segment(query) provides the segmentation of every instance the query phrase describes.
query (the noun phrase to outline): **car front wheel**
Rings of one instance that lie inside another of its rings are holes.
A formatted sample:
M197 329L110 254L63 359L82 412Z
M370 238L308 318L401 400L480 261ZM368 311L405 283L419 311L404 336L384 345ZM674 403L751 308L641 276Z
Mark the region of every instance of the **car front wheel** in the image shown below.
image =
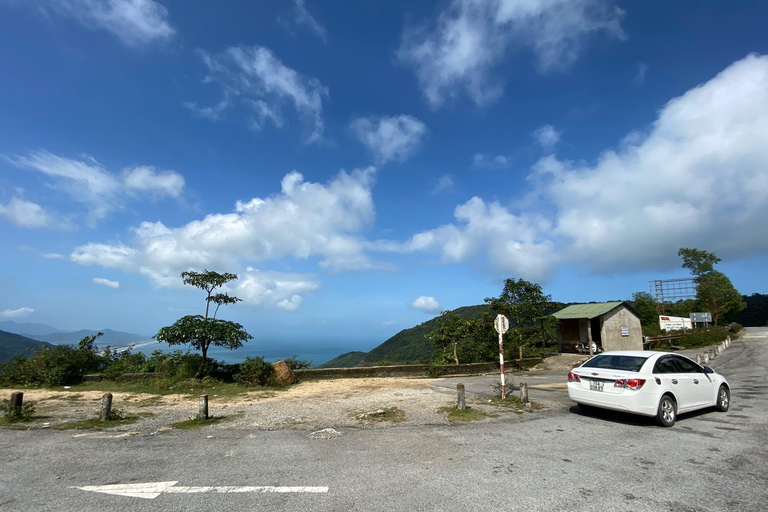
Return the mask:
M730 393L728 389L725 385L721 385L718 392L718 396L716 405L716 409L719 411L724 412L728 411L730 403Z
M664 395L660 400L657 413L657 420L658 424L664 427L671 427L674 425L676 417L676 405L674 400L668 395Z

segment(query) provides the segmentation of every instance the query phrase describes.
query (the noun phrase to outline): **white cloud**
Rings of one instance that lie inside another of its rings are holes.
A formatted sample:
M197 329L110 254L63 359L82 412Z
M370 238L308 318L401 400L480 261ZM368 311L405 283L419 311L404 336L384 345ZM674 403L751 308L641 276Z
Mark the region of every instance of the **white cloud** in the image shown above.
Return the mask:
M93 283L108 287L110 288L117 289L120 287L120 283L118 281L114 281L103 278L93 278L92 281Z
M648 64L644 63L639 63L637 72L634 77L633 80L634 85L640 87L644 85L645 83L647 72L649 68Z
M511 165L511 158L503 155L499 155L494 157L489 157L488 155L481 153L477 153L473 155L473 168L482 168L495 169L506 168Z
M295 8L294 17L296 24L305 26L317 36L325 43L327 42L327 36L325 27L316 20L309 12L306 7L304 0L295 0Z
M441 307L439 303L434 297L430 296L418 296L410 305L411 307L419 310L425 313L434 313L440 311Z
M198 50L209 72L204 82L209 83L217 83L222 89L224 97L215 107L199 107L196 103L188 102L184 105L197 115L215 120L219 119L223 111L240 103L250 110L251 126L258 129L262 128L267 120L279 127L283 125L282 110L283 103L290 103L308 127L307 143L321 141L324 132L323 107L323 99L328 96L328 90L315 78L308 78L283 64L279 58L268 48L257 46L239 46L227 48L222 54L214 55L202 50Z
M66 259L66 258L63 254L55 253L45 253L41 254L41 256L46 259Z
M184 178L178 173L171 171L164 171L156 172L153 167L145 166L141 166L130 169L123 170L123 182L126 188L130 192L139 192L148 194L155 197L167 196L176 198L180 196L185 184Z
M560 139L560 133L551 125L543 125L534 131L531 135L544 150L549 152L553 151Z
M537 164L534 179L542 180L543 196L558 213L554 219L555 233L566 240L563 250L567 259L585 262L596 269L645 268L669 265L677 260L678 247L704 247L721 255L739 257L768 251L765 221L768 216L768 174L765 166L768 161L768 56L751 55L730 66L711 80L668 102L660 111L658 117L647 134L632 133L616 150L605 151L594 165L562 161L553 156L545 157Z
M439 252L444 263L472 261L489 269L519 276L529 280L542 281L550 278L555 260L553 241L546 238L546 221L537 217L513 214L496 202L488 204L481 198L474 197L467 202L456 207L455 212L456 222L416 234L405 243L378 242L375 247L379 250L398 252Z
M166 41L172 38L175 32L168 20L168 11L163 5L154 0L36 0L44 12L52 11L61 15L74 18L87 28L95 30L106 30L113 33L125 44L129 46L139 46L146 45L159 41Z
M14 310L8 309L0 311L0 318L6 319L21 318L26 317L33 313L36 310L31 308L26 307L22 307Z
M303 295L315 292L320 288L321 283L313 277L315 276L275 272L261 272L255 269L251 269L246 271L234 285L232 290L234 294L248 304L258 307L275 307L288 311L296 311L301 305L303 301Z
M113 245L94 243L90 243L76 248L70 256L71 261L83 265L98 265L107 268L116 268L124 270L131 270L135 268L134 262L137 255L138 254L136 250L121 244Z
M187 102L183 103L183 106L193 112L195 116L204 118L212 121L216 121L220 120L223 112L228 109L231 105L230 101L226 99L222 99L218 104L208 107L200 107L194 102Z
M436 185L432 190L432 194L435 195L440 193L444 191L452 190L455 185L453 177L449 173L440 177Z
M61 225L59 221L41 206L35 203L15 197L6 205L0 204L0 216L14 224L26 228L34 228L55 227Z
M413 66L424 94L433 107L439 107L445 100L465 92L477 105L485 105L497 99L503 91L503 81L493 76L493 71L510 51L523 47L531 48L537 57L539 69L544 72L564 70L570 67L580 54L584 43L590 34L601 31L623 40L625 35L619 24L623 12L607 0L452 0L450 4L434 21L423 26L406 28L397 55L400 61Z
M75 263L115 268L144 275L161 287L181 287L179 275L182 270L207 268L230 269L243 268L252 262L273 261L288 258L303 259L318 258L320 267L332 272L377 267L365 253L365 239L358 233L372 223L375 216L371 190L375 175L373 167L348 173L342 171L327 184L307 182L298 172L292 172L283 177L280 193L273 196L236 202L233 212L212 214L177 228L168 227L160 222L144 222L134 230L135 238L132 245L91 243L76 248L70 257ZM290 310L300 307L302 295L317 290L321 284L311 276L261 272L246 267L246 272L236 284L236 294L255 306L268 305Z
M751 55L727 68L713 79L666 103L647 134L633 132L619 142L618 149L604 151L594 164L565 162L550 154L539 160L528 177L533 189L513 209L475 197L455 209L456 222L416 234L406 242L378 241L370 244L373 250L397 252L438 252L445 263L473 262L493 271L542 282L553 274L557 263L581 264L600 274L622 270L637 271L680 266L676 250L684 246L706 248L723 257L739 258L768 252L765 220L768 216L768 99L768 56Z
M353 120L350 126L353 133L372 153L377 164L382 165L389 161L396 160L402 163L412 155L418 148L427 130L426 125L414 117L405 115L398 116L364 117Z
M55 155L46 151L36 151L27 156L12 156L0 155L6 160L17 167L34 170L47 176L51 181L51 187L67 194L76 202L86 205L89 211L86 216L86 222L91 226L95 226L98 221L103 219L112 211L121 207L126 194L143 194L156 199L165 196L178 197L184 185L184 177L173 171L155 171L153 167L141 166L124 170L121 175L109 172L92 158L87 157L87 161L75 160Z

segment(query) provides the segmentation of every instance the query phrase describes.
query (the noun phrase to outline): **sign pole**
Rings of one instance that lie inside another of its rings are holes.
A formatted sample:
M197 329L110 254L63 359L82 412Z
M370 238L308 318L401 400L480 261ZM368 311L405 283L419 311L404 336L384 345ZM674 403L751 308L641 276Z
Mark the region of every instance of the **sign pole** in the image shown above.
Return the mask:
M502 332L499 332L499 353L501 378L501 398L504 399L506 398L506 393L505 378L504 367L503 344L503 336Z
M506 399L506 389L504 367L503 344L503 334L509 329L509 321L504 315L498 314L494 322L494 327L499 335L499 354L501 378L501 398Z

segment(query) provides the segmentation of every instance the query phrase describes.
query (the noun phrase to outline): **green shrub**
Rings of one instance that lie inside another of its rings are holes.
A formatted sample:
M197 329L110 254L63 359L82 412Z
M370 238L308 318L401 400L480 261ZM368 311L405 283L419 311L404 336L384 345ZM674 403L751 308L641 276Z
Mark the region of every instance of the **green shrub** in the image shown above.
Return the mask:
M720 343L733 334L732 332L724 329L719 329L711 328L707 330L703 328L690 331L674 342L679 346L685 348L695 348L712 345Z
M297 359L298 356L295 354L288 358L284 359L290 366L293 370L300 369L309 369L312 365L312 361L300 360Z
M0 409L6 422L29 421L34 416L36 409L34 403L30 401L24 402L20 408L14 407L11 406L10 400L3 400L0 404Z
M248 357L244 362L239 365L239 373L234 375L234 379L237 383L248 386L263 386L270 385L273 381L274 373L274 369L272 365L264 360L263 357Z

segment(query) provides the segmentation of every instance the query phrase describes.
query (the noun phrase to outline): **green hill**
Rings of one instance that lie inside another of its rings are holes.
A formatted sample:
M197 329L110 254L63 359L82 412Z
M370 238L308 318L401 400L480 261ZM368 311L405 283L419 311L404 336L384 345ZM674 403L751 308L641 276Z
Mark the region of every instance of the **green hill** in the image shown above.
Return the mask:
M50 346L50 344L29 338L16 334L0 330L0 363L5 363L10 362L15 355L26 355L44 346Z
M363 359L367 353L359 351L355 351L351 352L345 353L323 364L317 366L314 368L348 368L357 366Z
M344 354L325 363L317 368L341 368L359 366L372 366L394 364L427 363L432 359L435 347L425 336L437 327L437 316L417 326L401 331L367 353L361 352L352 352ZM488 305L463 306L453 311L465 319L479 318L485 312L490 312Z

